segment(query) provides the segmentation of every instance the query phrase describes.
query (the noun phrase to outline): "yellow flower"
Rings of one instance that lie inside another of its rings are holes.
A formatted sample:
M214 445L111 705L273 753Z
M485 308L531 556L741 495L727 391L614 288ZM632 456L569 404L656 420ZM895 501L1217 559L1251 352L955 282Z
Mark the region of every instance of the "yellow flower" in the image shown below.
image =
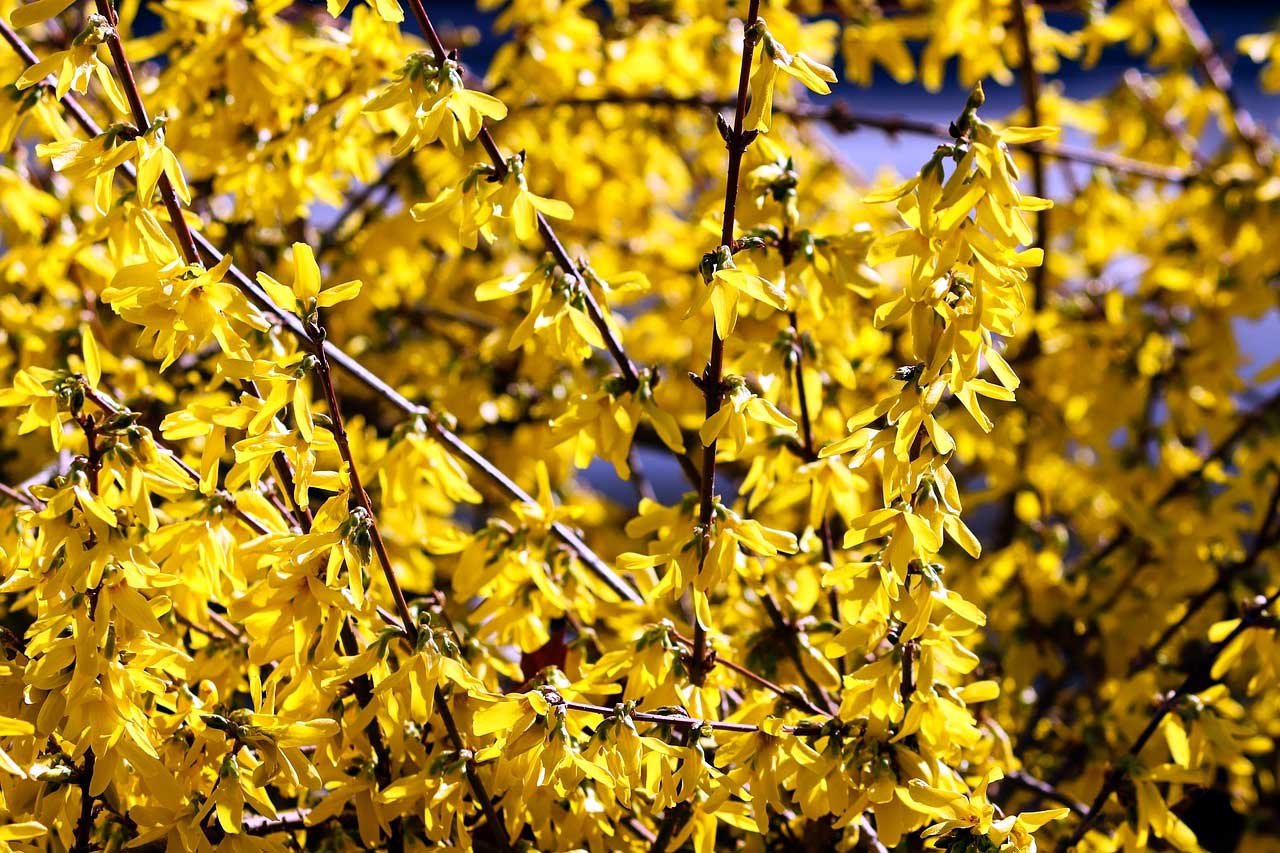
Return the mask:
M465 89L458 63L448 59L439 64L429 53L418 53L410 57L393 82L365 104L364 111L370 113L381 112L406 103L411 110L408 121L392 148L393 157L417 149L438 139L454 152L460 151L464 141L474 140L479 133L485 118L502 119L507 115L506 107L498 99L486 94Z
M162 358L161 369L165 369L184 353L198 348L211 339L216 340L224 353L242 355L245 345L237 325L259 330L268 329L268 323L237 287L222 280L232 262L229 255L208 271L200 264L188 265L176 260L163 266L152 261L122 267L100 297L122 318L143 328L142 341L150 340L153 357Z
M509 350L519 350L535 333L548 334L555 342L555 350L578 362L591 356L593 349L604 349L605 343L600 331L589 316L579 280L561 273L554 262L546 262L532 272L512 274L481 283L475 290L475 299L482 303L531 291L529 311L512 333L508 345Z
M68 49L56 52L26 69L17 80L18 89L23 89L36 85L51 73L57 76L55 91L60 99L73 90L83 95L87 90L89 79L96 76L113 107L121 113L128 114L129 108L124 96L108 67L98 56L98 50L114 31L105 18L95 13L89 16L86 27L76 36ZM69 5L61 0L54 0L53 4L37 2L14 12L14 27L26 26L57 14L60 8L50 12L50 6Z
M718 440L722 441L730 454L735 455L746 445L748 420L769 425L785 432L794 432L798 425L785 415L771 402L754 394L742 377L728 376L723 378L727 387L722 404L717 413L706 420L700 430L700 437L704 446L709 446Z
M801 53L792 54L770 34L762 21L756 24L760 40L758 65L750 78L750 105L745 117L744 130L768 131L771 126L773 96L778 74L782 72L794 77L817 94L829 94L831 90L828 84L836 82L837 78L832 69Z
M733 331L740 311L741 296L745 295L778 310L788 310L789 301L784 290L761 276L736 268L730 247L721 246L715 252L705 255L699 267L706 286L702 291L685 316L690 316L710 300L716 332L721 338L725 338Z
M95 179L94 202L99 213L105 214L110 210L114 194L114 171L137 154L137 144L132 127L117 124L109 127L102 133L89 140L67 139L37 145L36 152L40 157L49 157L53 168L73 181L89 178Z
M524 156L519 154L507 160L507 170L500 187L489 196L495 215L510 220L518 240L528 240L538 233L537 214L555 219L568 220L573 218L573 209L565 202L541 196L529 191L524 171Z
M994 768L985 775L977 788L970 794L933 787L920 780L911 780L910 799L919 806L945 818L922 832L929 848L951 849L950 840L964 838L986 838L996 849L1033 853L1037 848L1031 835L1045 824L1069 815L1069 809L1061 808L1011 815L999 819L995 818L995 809L988 799L987 790L990 784L1004 777L1000 768Z
M643 417L648 419L663 444L679 455L685 452L683 438L677 420L655 401L652 376L646 373L639 378L639 387L633 391L628 388L620 376L612 376L606 379L601 390L592 394L583 394L574 399L567 410L550 424L558 441L575 440L575 464L584 469L598 456L612 463L620 478L629 479L631 475L629 460L635 433Z
M850 82L862 86L872 85L874 65L879 64L897 83L909 83L915 75L915 65L905 39L923 35L922 28L900 19L879 19L861 23L852 23L846 27L843 34L846 69Z
M404 20L404 14L398 0L366 0L383 21L398 23ZM330 16L336 18L340 17L351 0L327 0L327 10Z
M43 427L49 429L51 443L55 449L61 449L63 438L62 420L60 416L60 401L64 396L58 392L59 375L44 368L34 367L16 372L12 388L0 390L0 407L28 406L20 421L19 433L24 434Z
M491 243L495 236L491 225L495 211L491 199L497 187L486 178L494 173L492 167L477 167L457 185L444 188L432 201L417 203L411 209L411 216L417 222L432 225L451 214L458 217L458 241L464 249L475 249L481 237L487 243Z
M135 139L138 165L137 176L137 191L139 200L145 203L149 203L162 174L168 177L177 196L185 203L189 204L191 200L191 193L176 156L164 143L164 120L157 116L147 134L139 136Z
M331 306L356 298L361 290L362 282L356 279L322 289L321 274L312 249L305 243L295 242L292 247L293 278L291 285L287 287L271 276L263 272L257 274L258 283L263 287L276 305L293 312L304 319L313 322L318 308Z

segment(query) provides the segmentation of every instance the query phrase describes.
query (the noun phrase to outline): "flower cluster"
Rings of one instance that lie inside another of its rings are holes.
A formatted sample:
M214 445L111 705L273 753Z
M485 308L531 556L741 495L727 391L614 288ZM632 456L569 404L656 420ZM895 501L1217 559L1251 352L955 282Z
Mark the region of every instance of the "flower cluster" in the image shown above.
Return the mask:
M1185 0L1122 2L1078 12L1032 2L577 2L513 0L487 4L504 39L484 69L467 56L474 37L419 0L148 2L61 0L1 0L0 233L0 851L381 849L1034 851L1212 847L1237 811L1246 850L1275 844L1280 582L1280 363L1248 364L1247 329L1275 325L1280 158ZM837 73L864 87L880 73L936 91L953 72L968 90L947 126L848 107ZM913 175L849 168L821 126L930 136ZM1144 60L1112 89L1083 101L1042 77L1122 43ZM1280 33L1241 40L1267 87L1280 86ZM1024 103L997 121L982 86L1017 82ZM1058 144L1059 127L1091 140L1091 149Z

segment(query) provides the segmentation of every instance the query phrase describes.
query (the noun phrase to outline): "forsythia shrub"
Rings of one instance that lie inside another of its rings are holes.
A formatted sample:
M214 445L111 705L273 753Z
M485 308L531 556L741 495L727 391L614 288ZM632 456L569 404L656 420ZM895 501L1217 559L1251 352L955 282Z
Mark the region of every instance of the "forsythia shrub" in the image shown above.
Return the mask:
M1025 0L492 2L504 40L485 70L466 65L471 37L418 0L151 0L0 0L0 138L0 448L0 848L64 850L827 850L1231 849L1279 845L1280 643L1273 606L1280 591L1280 447L1274 365L1251 364L1236 335L1278 308L1280 180L1272 137L1241 108L1228 70L1185 0L1042 5ZM948 125L862 114L834 83L870 84L876 73L937 90L951 68L971 93ZM852 169L822 127L936 135L937 151L911 176ZM1091 101L1071 101L1043 76L1123 43L1146 64ZM1247 37L1238 47L1280 88L1280 33ZM997 121L983 106L990 85L1021 85L1024 107ZM1056 142L1059 127L1094 141L1090 149Z

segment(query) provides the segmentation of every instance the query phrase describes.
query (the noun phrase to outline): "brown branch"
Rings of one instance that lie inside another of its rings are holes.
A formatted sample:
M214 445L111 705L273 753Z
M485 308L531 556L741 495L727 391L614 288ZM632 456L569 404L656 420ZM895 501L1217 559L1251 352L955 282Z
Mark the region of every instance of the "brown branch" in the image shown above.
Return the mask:
M812 694L820 699L828 709L826 713L832 715L836 712L838 705L805 669L802 656L804 652L801 647L797 627L786 619L773 595L765 588L759 594L768 616L776 632L781 638L787 653L801 678Z
M734 117L732 129L726 133L728 160L721 238L721 246L733 245L737 202L742 159L755 134L744 132L751 66L758 35L759 0L750 0L748 11L743 21L743 44ZM714 439L704 447L699 495L699 521L701 544L699 556L699 571L712 546L712 520L716 498L716 457L718 441ZM723 375L724 341L713 323L710 355L700 381L705 400L704 415L709 421L718 411L724 398ZM701 685L707 672L706 647L706 629L695 615L691 674L694 685Z
M16 504L23 505L38 511L43 508L42 502L30 495L24 493L6 484L0 483L0 494Z
M750 73L757 36L760 0L751 0L743 24L743 43L734 120L732 130L722 127L729 152L721 240L721 246L730 246L734 240L734 223L742 157L755 134L747 135L744 131ZM715 500L716 455L717 441L713 439L704 449L699 486L699 572L712 546L711 524ZM710 356L700 382L704 394L706 419L711 418L718 410L723 399L723 342L713 322ZM665 853L670 841L688 821L692 811L690 803L682 802L666 808L651 853ZM710 664L706 655L706 629L695 612L690 680L694 685L701 686ZM690 730L686 735L686 742L692 742L693 735Z
M588 317L600 334L612 358L619 369L628 390L635 391L640 385L641 375L648 371L652 377L657 374L647 368L638 367L626 353L616 333L606 320L599 302L593 293L583 272L585 265L574 262L550 223L542 213L536 212L536 219L538 230L547 251L551 254L562 271L574 280L577 292L582 296ZM456 59L457 51L449 52L439 37L421 0L410 0L410 5L417 21L427 38L437 61L442 63L451 56ZM477 138L491 160L495 176L499 181L508 173L508 164L488 127L483 122ZM688 456L672 451L686 477L695 489L700 488L701 474Z
M912 639L901 645L901 672L900 695L904 708L909 707L916 689L915 672L915 664L919 655L919 641Z
M317 372L329 407L333 435L341 457L346 464L351 486L351 498L366 512L375 551L386 582L392 594L403 632L415 646L418 640L418 628L410 611L405 595L392 566L371 501L364 487L353 456L337 396L335 383L324 345L325 333L321 326L311 326L310 342L318 363Z
M317 373L322 384L329 409L333 434L341 457L346 465L351 487L352 499L365 513L374 548L386 582L392 593L402 630L416 652L419 642L420 634L392 565L372 503L363 485L351 448L325 346L326 334L318 320L308 328L311 347L317 359ZM466 756L463 761L464 771L473 795L501 849L511 851L511 844L504 825L499 818L462 737L442 689L438 684L435 688L435 706L444 724L449 739L460 756ZM348 567L352 571L358 571L359 567Z
M1006 774L1005 780L1038 794L1044 798L1064 806L1082 817L1087 817L1089 813L1088 807L1051 785L1021 770L1013 770Z
M87 853L91 848L91 835L94 823L94 805L96 797L92 796L89 791L96 764L96 759L93 749L89 748L86 752L82 766L78 772L80 778L81 796L81 806L74 833L73 853Z
M231 494L221 490L216 494L222 504L229 508L233 515L247 526L257 535L267 535L270 531L256 519L246 513L239 507ZM153 442L170 456L172 460L193 482L193 486L198 486L201 479L200 474L183 460L177 449L160 435L148 430ZM85 397L105 412L113 414L123 414L130 413L129 409L86 383L82 387Z
M91 745L86 750L82 765L78 772L81 795L80 812L75 826L72 853L87 853L92 849L91 838L94 822L96 795L91 794L90 790L96 765L96 755ZM73 408L73 418L80 427L85 436L87 458L86 471L90 490L95 496L101 493L101 473L103 465L102 447L99 441L99 424L93 415L86 415ZM99 585L86 589L90 622L94 621L101 581ZM98 543L92 531L83 546L90 551Z
M300 529L305 532L310 530L311 516L309 508L300 505L294 497L293 473L287 460L281 452L273 456L278 484L287 497L293 500L295 516ZM386 788L391 782L390 766L391 758L378 721L375 716L369 722L367 730L377 761L375 770L380 787ZM145 121L145 110L138 95L133 76L122 49L112 52L117 63L127 71L128 91L134 93L130 100L140 121ZM172 214L181 225L178 233L187 235L183 249L191 239L180 206L171 185L161 183L161 191ZM239 508L230 493L221 492L223 503L231 508L232 513L258 535L265 535L269 530ZM106 412L117 414L129 411L86 383L83 387L87 397ZM373 686L371 678L366 674L354 680L354 690L361 707L367 707L373 700ZM173 460L196 485L201 478L161 436L155 435L152 439L170 454ZM349 619L344 618L341 634L344 652L349 655L359 654L358 644ZM404 848L402 821L394 820L391 826L389 850L400 851ZM226 620L222 620L222 628L229 636L241 638L242 634ZM331 407L336 425L335 432L341 428L340 414L331 398ZM250 382L243 385L248 392L259 397L256 387ZM199 262L194 253L186 258L189 264ZM394 593L399 590L392 575L390 582ZM359 482L352 465L353 483L358 486ZM208 633L184 619L189 627ZM319 348L319 357L323 365L323 348ZM402 594L396 604L404 600Z
M827 124L838 133L850 133L863 128L878 129L892 136L901 133L952 140L948 126L942 123L921 120L899 115L870 114L854 111L845 100L834 99L826 106L801 101L790 105L774 104L773 113L798 121L819 121ZM1040 141L1010 146L1056 159L1099 167L1113 172L1165 183L1185 184L1203 179L1200 172L1146 162L1112 153L1063 144ZM571 97L548 102L532 101L513 107L511 111L573 107L591 108L604 104L643 105L659 107L709 109L720 110L732 106L729 102L706 96L679 96L658 92L650 94L608 93L596 96Z
M763 688L772 692L795 707L808 713L823 716L831 716L831 712L820 708L807 696L792 689L788 689L742 665L716 655L715 660L716 665L721 665ZM693 641L678 632L672 631L672 636L681 644L692 648Z
M758 725L723 721L697 719L686 714L647 712L635 711L630 714L633 720L666 726L678 731L688 731L707 728L712 730L743 734L757 733L763 731ZM609 707L564 700L554 701L557 697L553 695L548 699L553 704L561 704L568 710L590 713L609 718L619 717L621 713L617 707ZM818 736L822 728L822 724L808 723L781 726L781 732L802 736Z
M135 77L117 30L118 19L111 0L95 0L99 14L106 18L110 27L107 37L110 52L139 134L145 134L152 127L138 88ZM185 219L182 207L167 172L161 172L157 185L179 243L185 261L189 264L198 264L200 259L189 227ZM273 465L277 473L277 481L283 486L291 486L293 478L288 461L281 452L273 456ZM242 382L242 388L253 396L261 397L253 381ZM296 506L298 517L309 516L309 510ZM138 199L143 204L149 204L151 199Z

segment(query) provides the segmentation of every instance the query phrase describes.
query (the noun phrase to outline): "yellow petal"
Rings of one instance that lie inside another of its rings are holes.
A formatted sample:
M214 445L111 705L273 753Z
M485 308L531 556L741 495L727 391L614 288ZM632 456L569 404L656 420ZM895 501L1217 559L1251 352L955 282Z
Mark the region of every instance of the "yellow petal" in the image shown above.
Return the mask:
M34 0L36 1L17 8L11 13L10 22L14 28L21 28L45 21L59 14L71 5L74 0Z
M337 285L331 286L320 293L317 303L320 307L327 307L356 298L361 290L363 281L353 280Z
M25 721L10 717L4 716L0 716L0 737L23 736L29 736L33 735L35 730L33 724Z
M49 830L42 824L36 821L26 821L17 823L13 823L0 827L0 841L18 841L38 838L48 835Z
M1038 127L1030 127L1010 126L999 132L1001 140L1008 144L1023 144L1056 138L1059 134L1059 129L1055 127L1044 126Z
M82 347L86 376L91 386L97 387L101 378L101 360L99 348L95 338L89 326L85 325L81 327Z
M961 699L967 704L973 704L991 701L997 698L1000 694L1000 689L997 682L990 680L986 680L969 684L960 689L959 694Z
M293 255L294 277L292 290L299 300L305 301L319 295L321 284L320 272L311 247L307 244L298 242L293 244Z

